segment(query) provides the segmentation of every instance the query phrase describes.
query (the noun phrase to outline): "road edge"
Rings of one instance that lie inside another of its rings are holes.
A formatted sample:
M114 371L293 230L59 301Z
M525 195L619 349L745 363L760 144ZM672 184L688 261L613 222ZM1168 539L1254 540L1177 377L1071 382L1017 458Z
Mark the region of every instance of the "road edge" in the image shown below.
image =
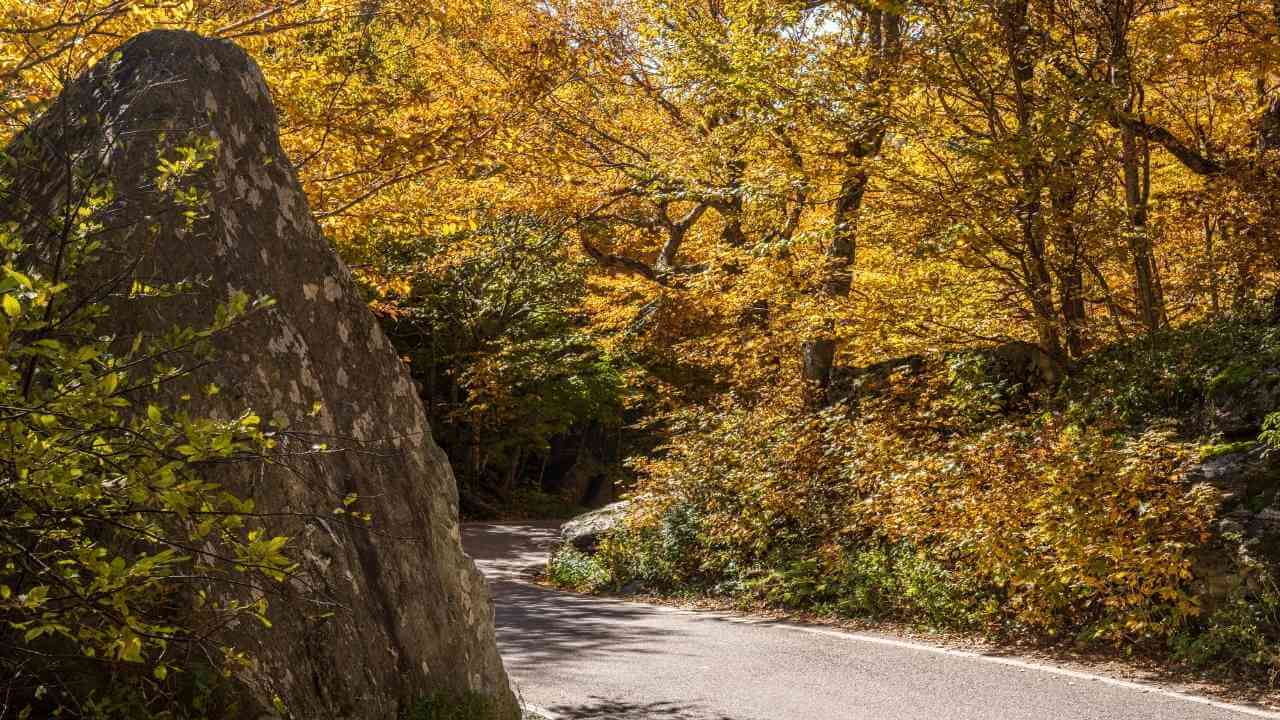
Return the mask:
M1118 687L1141 693L1151 694L1267 720L1280 720L1280 712L1255 703L1232 702L1165 687L1139 680L1127 680L1020 658L946 647L922 642L839 629L793 620L783 620L705 609L694 609L621 598L572 592L524 579L510 579L506 581L580 598L648 608L666 613L713 618L737 624L758 625L843 639L915 650L1018 668L1023 670L1040 672ZM548 720L567 720L548 709L526 706Z

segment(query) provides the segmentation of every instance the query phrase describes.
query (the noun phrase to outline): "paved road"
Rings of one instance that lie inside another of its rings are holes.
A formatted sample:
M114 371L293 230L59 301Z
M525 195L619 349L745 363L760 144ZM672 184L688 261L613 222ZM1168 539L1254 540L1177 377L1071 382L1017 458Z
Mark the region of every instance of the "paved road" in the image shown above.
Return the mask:
M1211 702L1165 689L1036 665L1016 658L977 656L876 635L848 633L819 627L740 618L554 592L526 582L528 568L543 563L556 527L546 523L463 526L464 545L490 580L496 603L498 645L522 700L551 718L615 720L1241 720L1252 717L1280 718L1280 714Z

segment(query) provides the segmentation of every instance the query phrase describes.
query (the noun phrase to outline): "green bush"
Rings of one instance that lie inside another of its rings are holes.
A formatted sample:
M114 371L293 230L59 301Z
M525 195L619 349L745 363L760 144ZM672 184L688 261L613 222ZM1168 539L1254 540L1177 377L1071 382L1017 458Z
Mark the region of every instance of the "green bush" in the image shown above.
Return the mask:
M1263 443L1271 452L1280 448L1280 411L1269 413L1264 419L1263 424L1258 438L1258 442Z
M503 519L570 519L588 511L588 508L567 501L563 497L545 492L535 487L521 486L514 489L499 510Z
M581 552L571 546L567 545L557 549L548 561L548 579L557 586L581 592L595 592L608 587L612 582L612 576L607 568L595 558Z
M736 583L741 580L734 559L727 560L728 568L719 572L712 572L703 564L709 557L703 550L706 538L696 509L687 503L676 502L668 506L654 525L635 527L624 522L601 541L594 557L618 583L637 583L649 589L660 590L675 589L689 582L707 583L722 582Z
M995 417L1005 409L1010 399L1019 390L1007 381L1000 379L993 359L986 354L971 352L949 354L945 359L949 391L938 404L950 411L954 417L968 426L976 426Z
M1260 668L1269 672L1273 678L1280 673L1280 592L1273 578L1260 573L1254 577L1253 587L1243 583L1224 599L1204 618L1171 638L1170 643L1176 657L1196 667L1227 668L1241 670Z
M109 718L190 717L216 714L209 702L227 673L249 657L211 638L211 629L233 622L265 622L266 602L209 591L222 585L267 590L291 571L285 537L272 537L254 513L253 503L202 477L205 467L259 458L275 441L253 412L218 419L189 412L183 401L167 406L148 401L152 389L186 376L190 365L208 360L212 338L245 321L266 302L235 293L223 307L211 308L207 327L173 327L152 337L112 338L98 331L107 296L160 297L183 291L183 284L157 288L126 280L84 297L66 283L96 262L103 225L96 217L111 203L111 189L74 178L67 197L79 210L50 217L53 265L44 275L18 263L34 250L16 226L0 224L0 522L0 666L11 693L5 704L18 715ZM195 167L206 145L178 155L193 163L163 163L158 188L182 195L180 167Z
M1259 368L1280 364L1280 331L1265 321L1265 309L1260 308L1231 317L1202 321L1161 331L1109 347L1088 358L1059 391L1059 401L1071 407L1071 420L1083 423L1117 420L1124 425L1135 426L1159 418L1194 418L1207 394L1228 389L1248 381ZM1243 364L1239 358L1250 358Z
M399 352L410 360L413 374L420 384L437 442L449 453L466 503L491 496L508 505L521 477L536 476L554 438L587 427L616 427L621 416L624 384L618 361L585 330L581 307L587 292L585 265L570 252L566 235L534 217L511 215L442 236L383 240L368 260L385 275L407 281L380 285L378 273L365 273L365 287L382 311L384 325Z
M1170 641L1176 657L1196 667L1222 667L1243 669L1251 666L1267 668L1273 673L1280 671L1280 646L1272 635L1280 617L1280 608L1274 596L1266 598L1251 598L1238 594L1223 603L1213 611L1200 627L1178 634Z
M850 617L909 620L935 628L970 628L977 624L981 616L981 596L973 584L916 549L901 543L895 546L873 545L844 550L831 568L813 557L793 561L781 569L770 571L746 582L744 586L772 604L787 607L816 609Z

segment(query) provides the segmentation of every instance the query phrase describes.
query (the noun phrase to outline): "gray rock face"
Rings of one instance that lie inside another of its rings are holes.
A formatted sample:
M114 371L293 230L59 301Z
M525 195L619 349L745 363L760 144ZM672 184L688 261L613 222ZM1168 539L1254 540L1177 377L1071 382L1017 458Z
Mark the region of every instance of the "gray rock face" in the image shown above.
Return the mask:
M199 279L188 294L165 298L116 296L103 330L124 338L173 326L208 327L215 307L234 290L273 297L277 305L214 341L216 361L159 393L172 398L213 381L223 392L185 405L193 414L230 415L251 407L264 418L292 422L277 462L209 470L210 478L256 500L257 511L307 515L279 520L272 532L290 536L300 572L270 604L271 627L227 627L222 637L250 651L257 663L239 676L265 711L278 695L293 718L394 718L415 699L437 690L472 690L493 696L509 718L519 715L493 639L493 610L484 582L460 546L455 482L447 459L433 441L412 381L314 220L292 166L278 143L275 109L259 68L237 45L165 30L137 36L77 81L12 149L19 162L0 220L16 220L37 244L36 266L50 258L39 220L60 207L69 164L96 182L110 181L116 197L97 215L104 223L98 275L73 279L82 295L105 279L127 290L134 279L152 284ZM217 145L192 184L207 196L192 223L157 182L157 161L194 138L214 139ZM324 519L352 492L374 519L369 528ZM300 454L314 442L326 442L331 452Z
M1253 587L1259 572L1272 572L1280 561L1280 455L1259 445L1252 449L1224 454L1204 460L1189 469L1186 478L1190 483L1207 485L1219 491L1222 499L1218 518L1213 525L1214 538L1194 555L1194 573L1213 603L1242 586Z
M1230 437L1252 436L1257 434L1266 416L1280 407L1280 368L1250 368L1241 366L1227 369L1212 382L1206 394L1204 413L1205 426L1208 431Z
M1203 460L1189 469L1186 478L1191 483L1206 483L1222 492L1223 509L1230 511L1245 503L1251 498L1280 486L1280 454L1270 452L1264 447L1259 445L1249 449L1220 455Z
M560 481L559 493L569 501L589 507L600 507L614 500L614 490L612 480L608 474L608 468L594 454L591 449L583 447L579 452L573 464Z
M585 553L593 553L599 542L607 532L617 526L626 515L631 502L623 500L581 515L563 524L561 528L561 544L568 544Z

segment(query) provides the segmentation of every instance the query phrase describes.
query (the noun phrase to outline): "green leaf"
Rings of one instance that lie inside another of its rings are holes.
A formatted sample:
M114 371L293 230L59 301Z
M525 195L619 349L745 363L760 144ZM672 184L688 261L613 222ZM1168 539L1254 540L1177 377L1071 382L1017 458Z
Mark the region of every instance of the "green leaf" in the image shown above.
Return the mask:
M17 317L22 311L21 305L15 296L11 294L5 294L0 302L3 307L4 312L10 317Z
M4 271L7 276L13 280L20 286L28 289L33 287L32 281L28 276L9 267L5 267Z
M119 659L128 662L140 662L143 660L141 639L136 636L131 636L122 641L119 653Z

